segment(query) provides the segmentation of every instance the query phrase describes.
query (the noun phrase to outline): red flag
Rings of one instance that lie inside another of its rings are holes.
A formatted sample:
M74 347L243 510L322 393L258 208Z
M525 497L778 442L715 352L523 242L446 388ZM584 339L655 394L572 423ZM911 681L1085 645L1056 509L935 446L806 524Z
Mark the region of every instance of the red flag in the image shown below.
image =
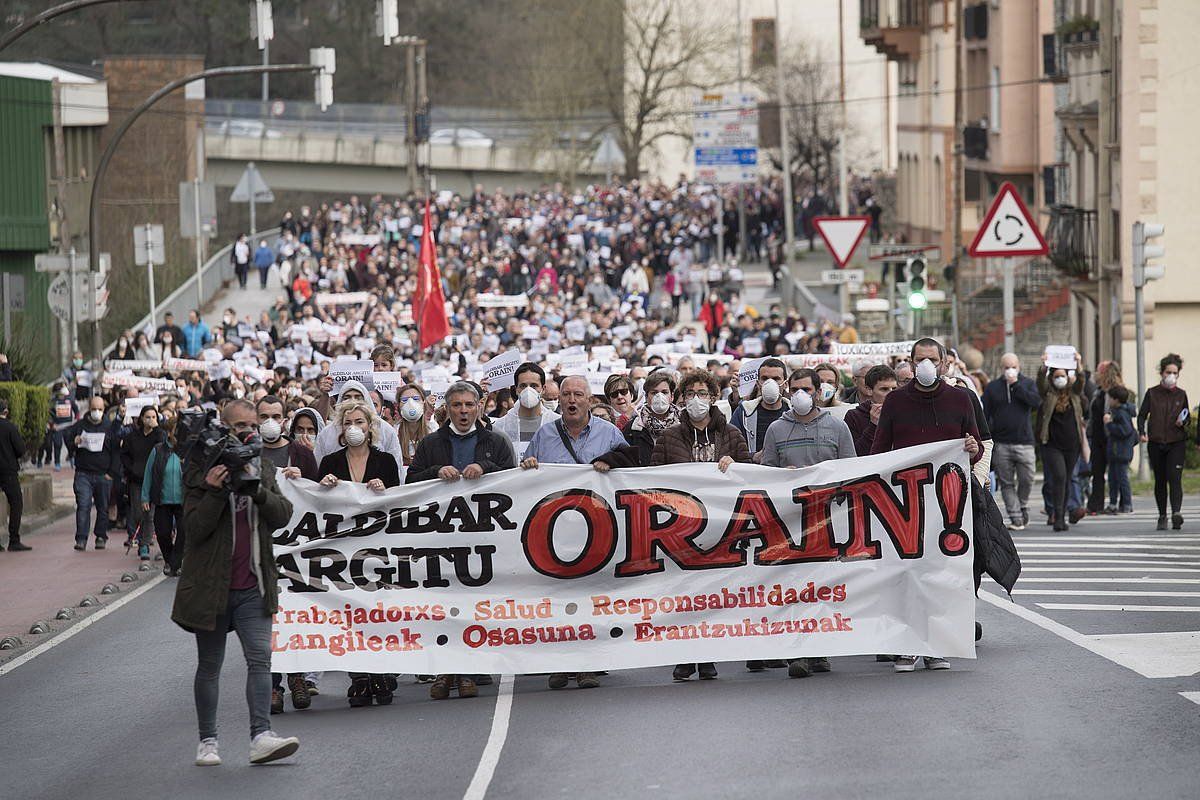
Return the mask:
M416 296L417 308L416 320L419 332L419 349L423 350L441 342L451 333L449 323L445 310L445 300L438 268L431 222L429 199L427 199L423 217Z

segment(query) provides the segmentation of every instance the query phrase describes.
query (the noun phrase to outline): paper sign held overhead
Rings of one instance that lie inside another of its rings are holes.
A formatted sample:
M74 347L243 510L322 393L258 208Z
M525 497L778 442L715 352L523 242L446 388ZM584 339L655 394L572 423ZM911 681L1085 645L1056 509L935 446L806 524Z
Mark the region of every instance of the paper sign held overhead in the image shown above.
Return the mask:
M870 225L870 218L865 216L850 216L846 217L815 217L813 223L826 245L828 251L839 268L844 267L849 261Z
M971 257L1006 257L1047 255L1048 246L1035 220L1011 182L1005 182L1000 188L969 249Z

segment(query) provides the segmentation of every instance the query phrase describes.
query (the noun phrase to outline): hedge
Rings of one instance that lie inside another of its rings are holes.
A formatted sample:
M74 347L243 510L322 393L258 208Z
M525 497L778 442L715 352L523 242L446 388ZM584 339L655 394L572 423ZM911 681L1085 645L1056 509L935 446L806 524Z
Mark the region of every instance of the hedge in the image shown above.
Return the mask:
M0 382L0 398L7 402L9 409L9 418L17 427L26 445L27 452L31 452L42 442L49 418L49 391L47 387L19 382Z

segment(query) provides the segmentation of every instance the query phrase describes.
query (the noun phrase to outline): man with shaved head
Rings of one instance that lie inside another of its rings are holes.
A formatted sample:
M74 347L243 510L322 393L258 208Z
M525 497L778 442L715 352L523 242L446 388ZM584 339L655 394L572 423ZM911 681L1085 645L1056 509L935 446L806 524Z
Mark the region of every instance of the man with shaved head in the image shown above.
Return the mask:
M1035 463L1034 442L1031 415L1042 404L1034 380L1020 373L1020 361L1014 353L1006 353L1001 358L1002 376L988 383L982 398L984 412L994 440L992 467L1000 487L1009 520L1009 529L1022 530L1028 525L1028 502L1033 482Z

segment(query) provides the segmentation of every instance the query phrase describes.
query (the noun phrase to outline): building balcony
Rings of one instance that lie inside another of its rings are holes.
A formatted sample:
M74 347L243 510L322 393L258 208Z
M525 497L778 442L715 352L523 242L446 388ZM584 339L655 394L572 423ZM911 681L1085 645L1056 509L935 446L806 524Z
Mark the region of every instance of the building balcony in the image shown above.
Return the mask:
M963 151L966 158L984 161L988 160L989 128L985 122L963 126Z
M1059 269L1073 278L1086 279L1093 277L1098 273L1098 251L1097 212L1065 205L1058 205L1050 207L1050 220L1046 230L1046 238L1049 249L1049 260Z
M921 51L921 39L926 23L926 0L860 0L860 36L866 44L870 45L893 61L916 60Z

